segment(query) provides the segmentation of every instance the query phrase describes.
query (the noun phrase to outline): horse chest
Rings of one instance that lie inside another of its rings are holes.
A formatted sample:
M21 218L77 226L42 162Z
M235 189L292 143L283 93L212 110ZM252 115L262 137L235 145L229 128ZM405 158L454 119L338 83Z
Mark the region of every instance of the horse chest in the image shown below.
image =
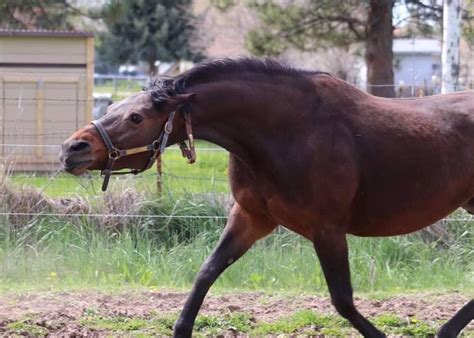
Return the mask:
M256 179L242 163L235 156L231 155L229 166L229 177L231 189L234 197L238 204L247 210L259 214L264 214L274 220L278 223L308 238L312 238L312 232L310 228L303 225L311 222L302 222L303 218L308 218L315 215L308 212L307 208L301 208L301 204L291 203L289 198L284 197L287 195L276 192L274 186L270 184L264 179Z

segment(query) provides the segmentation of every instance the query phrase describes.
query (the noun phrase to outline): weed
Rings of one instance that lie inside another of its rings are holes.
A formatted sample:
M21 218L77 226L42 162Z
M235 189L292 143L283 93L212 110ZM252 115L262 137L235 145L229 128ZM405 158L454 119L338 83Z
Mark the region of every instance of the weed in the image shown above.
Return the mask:
M172 330L170 325L171 321L167 318L155 319L149 319L130 317L125 317L121 316L115 317L101 317L90 316L81 318L79 322L82 326L95 330L101 330L114 333L126 333L136 335L136 334L167 335L172 335Z
M194 331L204 333L208 335L216 335L223 331L229 331L240 332L245 333L250 331L252 327L251 315L244 313L234 313L218 317L214 316L201 315L197 317L194 327Z
M400 334L416 337L434 337L437 330L437 327L428 324L424 322L418 321L415 323L411 323L404 327L402 327L398 330L394 330L396 334L397 333L402 333Z
M35 324L30 324L24 321L16 321L6 325L7 334L12 335L32 336L37 337L42 336L46 336L48 332L49 331L45 328Z
M438 325L431 325L425 322L418 320L414 318L408 319L404 319L395 315L391 314L382 314L371 319L373 323L383 331L386 331L394 333L417 337L432 337L435 335Z
M343 332L340 330L348 327L348 323L339 317L334 316L320 315L308 310L301 310L286 318L279 319L273 322L265 323L260 323L253 331L254 334L259 335L275 334L282 333L289 334L298 332L305 329L309 329L315 332L321 332L322 329L329 329L334 330L338 329L338 332Z
M391 314L384 314L376 316L372 320L373 324L381 328L386 327L402 327L407 326L408 322L404 319L399 317L399 316Z

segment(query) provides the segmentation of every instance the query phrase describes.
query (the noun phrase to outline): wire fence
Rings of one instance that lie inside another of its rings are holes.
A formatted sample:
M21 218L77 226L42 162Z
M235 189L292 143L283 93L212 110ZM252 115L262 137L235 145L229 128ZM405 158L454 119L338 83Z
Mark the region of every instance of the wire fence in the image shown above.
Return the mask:
M58 144L22 144L25 135L18 135L16 143L0 143L2 151L1 171L6 175L11 182L20 186L30 185L41 189L49 185L46 189L47 193L52 196L66 197L71 194L80 194L82 189L86 193L86 187L100 183L100 175L93 173L78 178L68 174L60 172L61 166L58 160L62 146ZM169 147L162 160L162 177L158 177L156 168L152 168L148 171L140 175L132 176L113 177L115 184L135 186L144 185L150 189L150 184L159 180L164 184L165 188L176 190L180 188L187 189L191 192L204 193L212 193L216 188L216 184L221 185L216 189L220 192L227 192L227 168L228 152L221 148L198 142L197 149L199 159L198 163L192 166L188 165L182 157L180 149L176 146ZM47 136L62 137L61 142L72 134L63 132L55 132ZM192 180L194 184L179 184L173 180Z
M0 216L18 218L25 217L25 221L40 217L90 218L119 219L134 219L138 221L146 219L169 220L173 219L190 220L226 220L225 214L210 214L178 213L154 214L144 211L145 200L156 199L162 194L179 198L195 194L212 198L216 196L230 196L230 191L227 180L227 169L228 153L224 149L204 144L198 144L197 151L199 157L204 163L195 167L187 164L181 157L180 149L174 146L170 147L163 157L162 175L160 177L155 168L136 176L114 177L110 185L111 191L104 195L100 190L101 178L99 174L89 174L79 177L60 172L60 165L56 162L54 170L32 171L16 170L16 166L35 158L28 156L32 148L48 148L52 158L58 159L61 146L56 144L48 145L26 144L0 144L1 148L9 150L11 161L7 161L5 156L1 169L3 173L2 183L0 194L6 195L1 189L7 187L12 191L27 191L23 198L34 198L24 207L22 198L17 202L19 206L0 209ZM466 214L446 218L443 222L472 222L474 219ZM85 203L89 206L80 210L72 206L75 202L80 206ZM157 181L163 186L160 194L157 190ZM104 209L104 204L112 201L113 206ZM115 207L126 203L136 207ZM223 205L222 210L229 208Z
M197 143L198 162L190 167L182 157L178 147L170 147L163 157L161 176L154 167L139 176L114 177L110 185L110 192L104 195L100 192L101 178L98 173L89 173L80 178L63 173L58 160L62 142L83 124L76 113L51 119L43 115L41 132L38 128L38 122L35 107L38 97L24 96L20 90L17 96L0 96L3 114L0 118L2 134L0 140L0 174L2 184L0 194L4 201L0 216L21 218L26 217L94 217L124 219L191 219L200 220L207 219L221 220L227 217L222 214L185 214L173 213L163 214L143 213L145 200L158 198L159 194L173 196L178 199L186 194L214 196L230 196L230 191L227 179L228 161L228 152L221 148L207 143ZM145 78L135 79L128 77L123 79L117 79L111 87L109 79L100 79L102 86L96 86L102 93L112 88L116 99L118 94L128 95L128 90L135 91L145 83ZM401 97L422 96L436 93L439 87L434 85L400 87L395 86ZM79 104L89 100L69 97L43 97L42 102L52 103ZM474 219L470 216L450 217L447 221L470 222ZM130 198L131 194L136 199L125 201L134 207L120 209L116 206L124 203L119 198ZM9 196L15 191L23 191L19 198ZM110 207L110 199L112 195L118 196ZM458 86L458 90L469 89L464 86ZM25 202L28 197L34 201ZM6 110L10 110L10 114L5 114ZM81 209L84 204L88 206Z

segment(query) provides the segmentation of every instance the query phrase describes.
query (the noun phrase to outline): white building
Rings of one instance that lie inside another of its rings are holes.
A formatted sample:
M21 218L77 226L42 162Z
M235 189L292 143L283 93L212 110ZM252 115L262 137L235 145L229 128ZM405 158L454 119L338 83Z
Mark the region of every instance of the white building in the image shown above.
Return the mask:
M425 87L430 88L439 84L441 73L441 42L435 39L418 38L410 39L394 39L393 43L394 65L394 82L396 86L417 87Z

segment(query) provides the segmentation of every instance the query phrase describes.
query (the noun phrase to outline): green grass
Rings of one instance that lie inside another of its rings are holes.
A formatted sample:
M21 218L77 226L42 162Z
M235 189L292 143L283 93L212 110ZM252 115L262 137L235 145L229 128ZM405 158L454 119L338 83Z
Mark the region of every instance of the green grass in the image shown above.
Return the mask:
M115 87L112 80L108 80L103 83L94 85L94 93L112 94L112 99L115 101L121 100L125 98L141 91L143 85L146 85L146 83L141 83L141 81L131 80L132 81L126 80L117 80Z
M100 184L99 177L93 179L94 186L86 189L68 177L69 186L45 192L51 196L71 196L71 190L84 197L89 213L122 214L132 213L144 216L133 218L122 217L112 218L84 215L66 217L40 216L0 216L0 290L19 289L51 289L99 287L151 286L189 289L199 268L216 243L224 226L226 212L224 204L227 188L224 178L227 170L227 155L222 152L201 152L199 163L191 167L178 157L180 153L171 151L166 154L164 170L180 176L209 176L209 167L216 171L211 176L220 178L224 181L211 186L209 181L171 179L165 175L165 191L160 198L154 190L154 180L145 176L132 182L144 184L143 190L126 180L112 181L112 191L105 195L98 191ZM468 222L453 221L447 228L452 238L446 243L432 238L428 240L419 234L387 238L358 238L349 236L352 282L357 292L388 292L397 293L410 290L449 289L472 290L474 275L474 237L472 225ZM218 289L279 290L314 292L326 292L326 284L311 243L287 231L279 231L260 242L234 266L227 270L215 284ZM41 207L38 211L45 213L69 212L69 207L77 205L77 199L64 206L65 201ZM11 212L17 209L8 198L1 196L2 210ZM19 176L12 176L14 188L21 184ZM128 190L128 186L137 188L138 196ZM32 177L29 182L36 182L40 185L42 179ZM29 193L21 195L20 202L28 197Z
M199 268L215 244L224 225L225 219L167 218L152 218L145 215L224 215L225 211L218 195L183 194L143 200L139 212L145 214L143 218L114 220L84 216L74 217L50 217L0 218L0 292L52 291L98 289L110 292L134 289L168 289L189 290ZM352 280L356 294L384 295L456 290L466 293L473 293L474 251L473 231L471 224L453 221L446 227L452 238L446 242L426 238L420 234L388 238L363 238L349 237ZM261 241L219 278L213 289L218 292L253 290L280 293L327 294L327 287L311 243L280 228L276 233ZM249 313L233 313L217 316L198 316L194 336L220 335L230 331L256 336L275 334L343 336L355 334L355 330L339 317L305 310L268 322L255 321ZM81 327L114 335L150 336L171 334L176 315L151 314L147 317L128 317L121 315L110 317L101 317L94 308L86 308L77 323ZM407 319L388 314L382 314L372 319L384 332L423 337L433 335L441 323L420 321L415 318ZM21 321L13 322L0 329L8 335L40 336L55 331L54 327L45 327L32 317ZM52 323L59 328L65 323Z
M311 336L318 335L344 337L358 335L348 322L338 316L321 314L308 310L296 310L293 314L267 322L263 321L256 321L250 314L241 312L231 313L218 316L212 315L198 315L194 327L193 336L214 336L223 335L230 332L255 337L274 335L283 335L287 336L300 335ZM174 323L178 315L157 315L142 317L130 317L119 315L112 317L104 317L93 314L85 314L75 322L79 326L96 332L118 335L146 337L160 335L171 336ZM437 322L425 322L414 319L405 319L395 315L383 314L369 319L387 334L392 334L416 337L434 337L435 332L441 325ZM7 334L38 336L42 336L65 324L61 323L49 327L37 325L32 317L24 320L10 323L4 328Z
M49 331L45 328L35 324L30 324L26 321L16 321L6 325L5 329L9 335L22 336L34 336L32 337L45 336Z
M134 318L119 316L106 318L91 316L86 316L80 320L80 324L86 327L96 330L103 330L115 332L123 332L152 330L158 333L170 335L171 331L168 325L163 325L163 320L149 320L141 318Z
M0 232L0 290L54 290L96 287L163 287L175 289L188 289L206 256L210 253L218 238L224 223L224 219L155 219L123 220L115 225L117 229L107 229L113 224L105 222L100 226L94 218L79 217L72 220L49 217L32 218L26 227L14 229L4 226ZM350 237L350 256L353 286L357 292L375 292L396 293L418 290L459 290L472 291L474 266L472 226L452 223L449 227L459 232L448 247L436 241L427 243L418 234L402 237L366 239ZM221 289L326 292L326 284L311 243L287 231L281 230L256 244L254 248L219 278L215 287ZM204 211L204 201L183 198L179 204L183 211L175 210L175 214L208 214L221 215L225 212L211 201ZM170 201L161 205L151 203L146 207L168 215L173 205Z
M273 322L266 323L262 323L252 331L257 335L265 335L282 333L287 334L296 333L308 335L312 335L320 333L331 335L347 335L350 327L349 323L340 317L336 316L320 315L308 310L301 310L288 317L281 318ZM331 329L331 333L327 331Z
M198 162L192 166L187 164L178 151L172 150L165 153L163 194L161 199L156 193L156 177L153 173L131 178L120 177L112 181L107 196L100 192L101 179L97 174L91 179L77 179L70 175L62 174L53 180L42 176L15 175L10 178L14 187L25 186L36 187L50 197L82 196L89 203L92 213L123 213L144 214L140 218L66 217L1 217L0 223L0 289L19 288L60 288L120 286L124 285L165 286L175 288L189 288L200 266L215 244L225 223L225 219L203 218L167 218L167 215L180 216L226 216L221 200L229 193L226 179L228 155L221 151L198 151ZM471 223L453 222L448 226L453 238L447 245L435 240L424 240L419 234L389 238L350 238L350 256L352 271L352 281L357 291L372 292L395 292L424 289L472 289L474 277L474 238ZM241 288L251 290L300 290L309 292L326 291L325 282L311 243L285 231L279 231L257 245L218 280L216 288ZM120 202L116 197L123 196L129 187L145 195L135 200ZM124 212L117 205L126 204ZM211 146L201 142L201 148Z
M419 337L434 337L435 333L440 326L440 324L435 325L424 322L415 318L402 318L398 316L391 314L383 314L372 318L373 324L377 327L384 332Z

